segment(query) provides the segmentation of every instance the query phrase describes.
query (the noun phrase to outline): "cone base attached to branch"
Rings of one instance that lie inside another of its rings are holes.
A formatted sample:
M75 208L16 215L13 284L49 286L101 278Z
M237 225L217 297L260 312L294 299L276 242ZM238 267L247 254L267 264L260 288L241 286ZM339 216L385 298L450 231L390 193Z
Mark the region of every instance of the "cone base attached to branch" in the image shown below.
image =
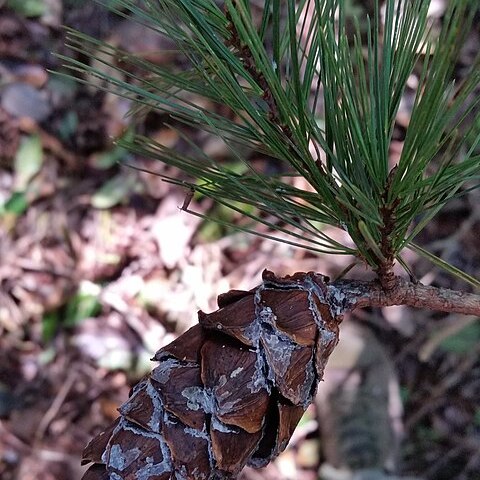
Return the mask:
M397 277L393 288L386 291L378 282L340 281L329 284L323 276L310 272L280 278L265 270L262 284L250 291L232 290L218 298L219 310L209 314L198 312L199 323L170 344L158 351L154 358L160 364L134 388L129 399L120 409L120 418L110 427L89 443L84 452L84 463L92 463L83 480L168 480L232 479L246 466L263 467L285 448L299 420L314 397L326 363L338 340L338 326L345 313L361 307L376 306L404 305L480 315L480 296L411 283Z

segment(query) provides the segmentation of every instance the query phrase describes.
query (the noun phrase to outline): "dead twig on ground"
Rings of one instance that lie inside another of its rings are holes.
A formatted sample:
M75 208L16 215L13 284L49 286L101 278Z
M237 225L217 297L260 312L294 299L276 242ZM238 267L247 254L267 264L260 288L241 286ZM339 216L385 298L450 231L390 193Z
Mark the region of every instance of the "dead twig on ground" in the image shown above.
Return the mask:
M40 422L37 430L35 436L34 443L39 442L43 438L48 427L55 417L59 411L72 387L78 376L78 372L75 370L69 371L69 373L65 381L58 392L56 396L49 409L45 413Z

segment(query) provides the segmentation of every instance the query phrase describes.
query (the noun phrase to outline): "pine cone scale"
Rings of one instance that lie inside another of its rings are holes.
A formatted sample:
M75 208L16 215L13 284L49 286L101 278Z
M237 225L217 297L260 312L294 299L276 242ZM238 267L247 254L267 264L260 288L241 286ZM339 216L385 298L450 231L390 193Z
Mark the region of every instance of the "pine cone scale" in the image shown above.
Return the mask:
M219 470L227 472L232 475L238 474L256 449L262 437L262 432L250 433L246 432L241 429L230 429L224 432L220 431L213 427L210 431L212 442L212 452Z
M200 359L200 350L202 347L205 340L205 330L198 324L192 327L171 343L157 351L152 360L155 361L160 361L172 357L184 362L195 363L199 363Z
M300 290L285 291L271 290L267 290L261 291L261 301L262 305L274 305L274 307L270 307L275 319L275 324L281 332L285 333L291 340L297 344L310 346L314 344L317 327L317 325L309 311L310 306L309 302L308 293Z
M164 425L163 434L170 451L173 461L175 469L184 474L186 478L207 478L211 470L211 466L209 448L209 440L206 433L195 429L191 429L172 419L172 421Z
M90 467L87 472L83 475L82 480L110 480L110 473L105 470L105 465L95 464Z
M283 451L291 437L297 425L305 411L303 407L289 405L279 404L279 425L276 443L278 446L279 451Z
M120 421L120 418L117 418L109 427L91 440L85 448L83 452L82 465L91 462L102 463L102 456L107 447L113 432L117 426Z
M205 414L210 412L213 406L208 407L208 399L203 395L203 386L200 373L200 366L192 364L179 364L172 368L168 377L162 381L158 382L155 370L152 373L152 383L159 395L165 410L174 415L187 426L196 429L202 429L205 423Z
M163 435L143 430L122 417L113 433L106 451L102 458L105 462L111 480L137 480L141 478L148 480L167 480L171 478L172 467L169 450Z
M245 292L247 295L240 298L237 303L229 303L218 310L209 314L199 312L199 324L206 329L221 332L234 338L241 342L247 346L255 346L255 340L252 336L251 328L255 321L256 317L256 310L255 301L253 293ZM238 291L235 297L239 297Z
M146 379L135 387L132 393L130 400L119 409L120 414L133 423L147 430L157 433L161 433L161 424L160 413L162 410L162 405L152 384L150 379Z
M256 390L251 387L251 379L255 372L257 355L246 347L232 345L229 341L217 340L208 340L202 349L202 375L205 387L213 392L216 408L215 413L218 419L228 425L235 425L250 433L258 432L262 427L264 418L269 402L269 395L266 389Z

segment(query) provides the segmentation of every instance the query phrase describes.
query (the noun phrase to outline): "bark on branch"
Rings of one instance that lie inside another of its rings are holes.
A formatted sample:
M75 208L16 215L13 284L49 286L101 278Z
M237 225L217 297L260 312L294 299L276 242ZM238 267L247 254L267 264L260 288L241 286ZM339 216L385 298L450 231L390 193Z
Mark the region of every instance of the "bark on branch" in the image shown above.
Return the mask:
M402 305L446 312L466 314L480 316L480 295L431 286L411 282L396 276L396 284L391 290L385 291L379 283L375 281L367 282L355 280L342 280L327 285L331 294L344 298L344 306L346 311L352 311L357 308L374 307L383 307L397 305Z

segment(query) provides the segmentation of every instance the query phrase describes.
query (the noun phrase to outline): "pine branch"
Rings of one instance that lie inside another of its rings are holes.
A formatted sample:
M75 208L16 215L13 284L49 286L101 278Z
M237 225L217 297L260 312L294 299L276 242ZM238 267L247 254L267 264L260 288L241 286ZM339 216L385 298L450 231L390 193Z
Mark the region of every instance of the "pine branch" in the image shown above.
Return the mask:
M356 280L340 280L329 285L332 296L340 296L348 299L348 304L345 308L345 313L359 308L374 307L384 307L400 305L446 312L480 316L480 295L438 287L424 285L420 283L411 282L399 277L394 277L394 286L386 291L378 281L364 282Z
M450 199L479 186L480 158L475 149L480 142L478 131L467 123L480 111L480 97L471 97L480 84L480 54L463 82L456 86L452 79L459 50L473 20L476 0L451 1L438 38L428 35L428 0L386 0L383 27L378 3L364 43L359 30L351 37L346 26L346 6L337 0L271 0L265 3L260 28L254 20L248 0L225 0L221 6L213 0L160 0L156 3L121 0L114 5L98 0L121 14L126 15L174 41L187 70L180 72L174 67L159 66L81 33L69 31L69 47L96 61L96 67L71 58L64 58L72 76L92 75L105 81L100 88L122 95L144 110L148 108L167 113L172 121L217 135L231 150L233 161L243 164L242 174L235 174L228 164L217 162L192 144L192 151L184 154L140 136L122 142L122 146L182 170L190 178L180 183L272 229L269 237L317 252L354 255L374 269L387 291L393 284L392 267L404 248L412 248L415 237ZM416 64L422 72L401 156L395 168L390 170L389 151L400 101ZM284 179L272 177L258 170L236 150L239 145L250 145L289 166L288 172L305 178L310 188L293 190ZM355 246L340 244L323 232L323 224L346 230ZM201 99L228 107L236 119L205 108ZM428 259L455 275L459 274L430 255Z

